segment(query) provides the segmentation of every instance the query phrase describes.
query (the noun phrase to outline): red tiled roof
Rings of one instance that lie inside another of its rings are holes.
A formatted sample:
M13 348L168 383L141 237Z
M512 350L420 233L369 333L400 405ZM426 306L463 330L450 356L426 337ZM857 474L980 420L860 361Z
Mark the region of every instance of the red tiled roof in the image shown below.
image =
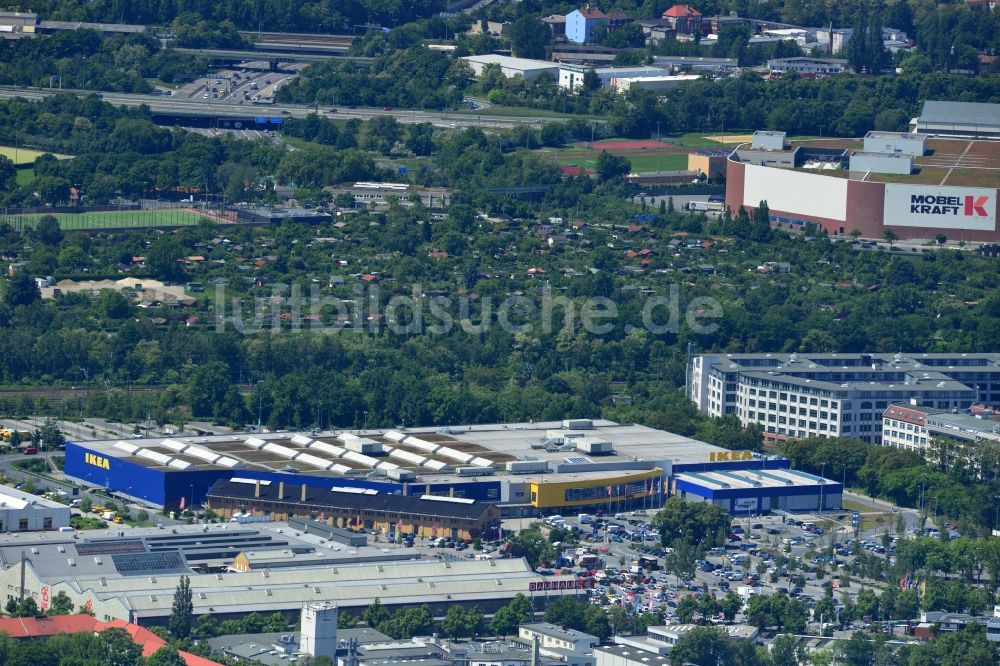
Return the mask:
M578 10L585 18L590 19L604 19L608 16L602 12L602 11L595 7L590 7L589 5L584 7L579 8Z
M677 18L682 17L699 17L703 15L692 7L685 4L674 5L663 12L662 16L665 17Z
M7 618L0 618L0 633L4 633L14 638L44 638L63 633L68 634L87 632L98 632L111 628L119 628L125 630L136 644L142 647L143 656L148 657L167 644L164 640L146 628L120 620L115 620L107 623L99 621L93 616L85 614L61 615L49 617ZM217 662L183 651L177 651L187 666L221 666Z
M5 633L14 638L28 638L47 637L63 633L69 634L87 631L94 631L98 622L93 616L82 614L80 615L66 615L47 617L0 618L0 633Z

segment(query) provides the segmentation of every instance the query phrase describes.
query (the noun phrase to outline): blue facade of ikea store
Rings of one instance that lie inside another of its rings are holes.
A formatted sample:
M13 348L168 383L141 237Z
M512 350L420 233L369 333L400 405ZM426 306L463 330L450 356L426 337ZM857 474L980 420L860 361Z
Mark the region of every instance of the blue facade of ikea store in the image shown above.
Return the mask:
M208 491L217 480L239 477L290 483L298 485L303 483L318 488L346 487L369 488L385 493L404 493L404 484L387 480L371 480L340 477L324 477L305 474L239 469L178 470L147 467L133 462L127 457L107 456L80 443L68 442L66 446L65 469L66 475L106 489L140 499L157 506L176 508L184 497L186 506L199 505L204 502ZM473 478L466 482L431 483L412 483L405 486L407 495L415 495L428 493L453 495L483 501L498 502L501 495L501 482L497 480L480 480Z
M716 488L709 484L703 484L679 478L673 484L673 493L690 501L705 501L715 503L735 515L742 514L765 514L780 510L795 512L815 511L819 509L821 495L824 510L841 509L843 487L841 483L829 480L822 484L815 484L788 486L769 486L746 488Z

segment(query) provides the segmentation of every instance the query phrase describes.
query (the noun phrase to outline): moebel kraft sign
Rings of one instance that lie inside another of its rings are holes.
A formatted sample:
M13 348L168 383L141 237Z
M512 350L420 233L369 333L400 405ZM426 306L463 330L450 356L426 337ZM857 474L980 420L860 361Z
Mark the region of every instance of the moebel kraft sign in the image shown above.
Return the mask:
M922 186L898 184L885 184L884 225L938 228L943 230L954 229L993 231L996 225L997 190L993 189L952 186Z

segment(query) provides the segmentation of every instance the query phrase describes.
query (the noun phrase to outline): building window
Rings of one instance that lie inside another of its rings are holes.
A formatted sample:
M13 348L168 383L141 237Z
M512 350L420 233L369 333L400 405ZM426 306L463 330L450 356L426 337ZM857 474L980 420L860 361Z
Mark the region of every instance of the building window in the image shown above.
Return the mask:
M53 527L53 521L52 517L43 517L43 530L51 530Z
M27 531L28 529L28 519L24 518L20 518L22 519L19 519L19 531Z

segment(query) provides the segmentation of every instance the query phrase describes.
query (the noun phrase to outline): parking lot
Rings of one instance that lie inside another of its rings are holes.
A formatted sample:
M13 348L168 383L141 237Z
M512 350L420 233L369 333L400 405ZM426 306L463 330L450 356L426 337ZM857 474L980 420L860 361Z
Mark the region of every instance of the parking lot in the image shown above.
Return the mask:
M743 608L752 594L770 594L779 590L799 599L810 608L826 594L824 583L832 585L835 604L839 609L844 592L854 598L863 588L876 584L847 573L859 554L891 559L895 553L894 537L884 525L867 526L858 514L855 528L851 511L835 511L825 515L769 516L734 518L725 545L710 549L695 564L694 576L680 578L669 572L671 552L660 547L658 532L649 524L654 512L639 511L606 517L574 516L546 520L548 528L578 529L579 544L563 550L562 567L546 567L541 573L595 577L597 584L589 594L590 602L607 610L618 604L637 611L662 611L667 621L679 621L677 606L685 597L711 596L721 601L730 592L736 594ZM524 528L530 520L505 521L505 528ZM594 562L600 558L604 570ZM736 621L743 619L742 612L737 614Z

